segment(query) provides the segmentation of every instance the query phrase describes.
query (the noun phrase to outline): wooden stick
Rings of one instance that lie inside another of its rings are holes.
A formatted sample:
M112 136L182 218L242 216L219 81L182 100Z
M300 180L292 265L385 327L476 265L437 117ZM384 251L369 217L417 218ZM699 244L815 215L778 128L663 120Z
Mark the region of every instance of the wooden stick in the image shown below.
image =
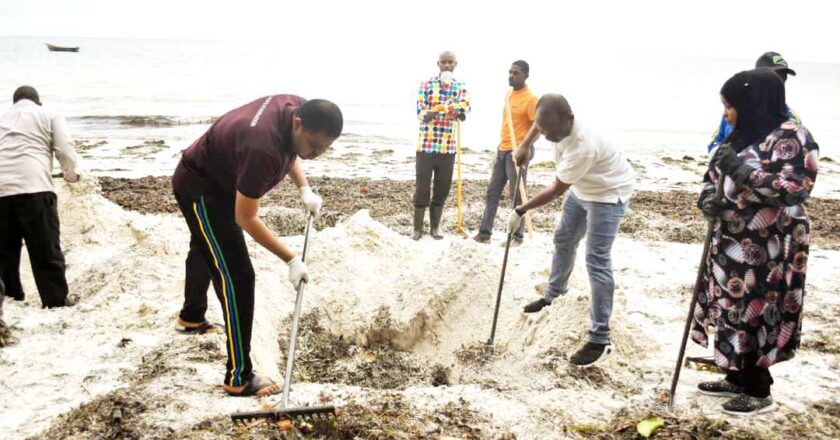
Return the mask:
M513 125L512 114L509 100L513 90L512 86L507 93L505 105L506 105L507 120L509 128L509 133L512 150L512 155L517 149L517 144L515 132ZM514 162L518 183L519 181L519 190L523 203L528 203L528 198L524 182L524 179L519 179L519 169ZM529 234L529 238L533 239L533 227L530 212L525 212L525 219L526 227Z
M456 121L457 139L456 147L457 161L457 183L456 206L456 220L455 231L460 235L466 237L466 234L463 228L462 203L462 189L461 166L461 135L460 120Z

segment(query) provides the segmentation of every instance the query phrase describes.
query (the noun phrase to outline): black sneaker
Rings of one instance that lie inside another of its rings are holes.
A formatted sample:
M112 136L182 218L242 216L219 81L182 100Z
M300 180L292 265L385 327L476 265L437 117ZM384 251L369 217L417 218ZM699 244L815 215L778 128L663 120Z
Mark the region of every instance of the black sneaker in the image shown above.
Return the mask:
M708 382L702 382L698 384L698 388L701 394L722 397L737 397L744 393L743 387L732 383L722 379L723 380Z
M743 394L730 400L722 405L724 413L731 415L738 416L747 417L758 414L775 411L777 406L771 395L764 398L754 397Z
M593 366L607 359L612 352L612 348L610 344L600 344L591 342L587 342L583 347L570 357L570 363L573 365L586 368L587 367Z
M528 304L524 308L524 313L534 313L538 312L551 303L542 298L539 299Z

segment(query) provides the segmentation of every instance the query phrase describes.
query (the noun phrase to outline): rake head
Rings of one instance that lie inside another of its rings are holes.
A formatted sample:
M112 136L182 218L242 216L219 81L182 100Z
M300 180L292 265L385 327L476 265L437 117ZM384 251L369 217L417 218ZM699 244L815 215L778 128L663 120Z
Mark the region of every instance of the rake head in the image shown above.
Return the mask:
M673 410L673 399L670 393L670 390L664 387L655 387L652 391L646 406L648 409L658 412L667 411L669 412Z
M296 421L304 421L313 425L330 421L335 419L335 406L314 406L312 407L305 407L235 413L231 415L232 421L236 424L248 424L260 420L265 420L278 422L283 420Z
M719 368L716 364L714 358L710 357L686 357L684 361L684 366L688 368L692 368L699 371L720 372Z

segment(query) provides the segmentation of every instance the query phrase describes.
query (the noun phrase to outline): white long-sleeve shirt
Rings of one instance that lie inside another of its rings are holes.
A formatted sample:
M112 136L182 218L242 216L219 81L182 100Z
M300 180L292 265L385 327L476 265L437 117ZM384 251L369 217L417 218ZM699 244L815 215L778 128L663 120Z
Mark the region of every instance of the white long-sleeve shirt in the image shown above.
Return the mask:
M65 180L73 183L79 179L76 173L76 157L72 140L68 133L67 124L63 117L26 99L21 99L0 117L0 197L49 191L54 191L51 175L54 155L59 161Z
M560 181L571 185L571 190L579 200L606 203L627 202L633 194L636 175L630 163L626 160L618 147L610 141L581 125L575 120L570 134L558 143L552 143L555 151L556 176Z

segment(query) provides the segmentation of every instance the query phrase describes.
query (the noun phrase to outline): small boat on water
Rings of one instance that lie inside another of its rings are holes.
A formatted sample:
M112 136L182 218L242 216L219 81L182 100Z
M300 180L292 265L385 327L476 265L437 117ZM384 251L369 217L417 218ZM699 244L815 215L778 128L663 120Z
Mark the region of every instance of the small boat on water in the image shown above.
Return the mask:
M46 43L47 48L51 51L58 52L77 52L79 51L79 47L65 47L52 45L48 43Z

